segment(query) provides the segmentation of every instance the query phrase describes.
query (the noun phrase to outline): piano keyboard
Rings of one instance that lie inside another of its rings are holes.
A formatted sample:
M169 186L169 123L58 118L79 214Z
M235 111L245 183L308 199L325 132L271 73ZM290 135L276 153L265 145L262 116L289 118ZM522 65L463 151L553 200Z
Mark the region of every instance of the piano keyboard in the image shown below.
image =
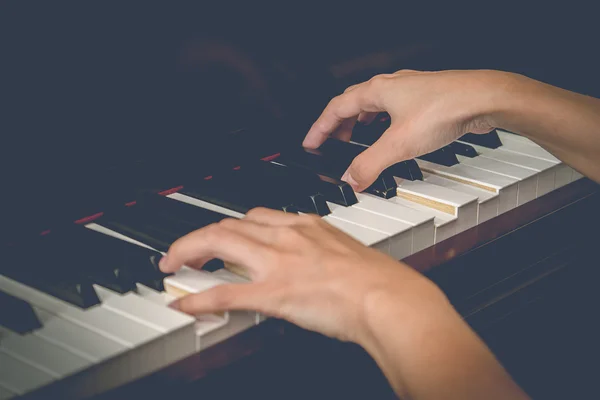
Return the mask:
M370 144L359 140L344 144L330 140L321 150L314 152L288 152L268 161L261 160L184 187L167 195L148 193L140 197L135 204L108 212L93 221L40 236L39 242L29 243L25 253L18 245L14 249L14 265L0 276L0 400L31 393L59 381L70 380L68 397L76 398L97 394L134 380L207 348L264 321L266 317L255 312L239 311L217 314L189 316L168 307L169 303L181 295L200 292L220 284L248 282L246 278L227 269L217 259L201 271L185 267L173 275L163 275L156 265L174 240L194 230L228 217L242 218L249 209L260 206L300 213L312 213L366 245L400 260L581 178L579 174L528 139L498 130L485 138L466 135L454 144L434 153L390 167L364 193L355 193L340 179L352 158ZM28 274L30 264L44 265L50 259L54 270Z

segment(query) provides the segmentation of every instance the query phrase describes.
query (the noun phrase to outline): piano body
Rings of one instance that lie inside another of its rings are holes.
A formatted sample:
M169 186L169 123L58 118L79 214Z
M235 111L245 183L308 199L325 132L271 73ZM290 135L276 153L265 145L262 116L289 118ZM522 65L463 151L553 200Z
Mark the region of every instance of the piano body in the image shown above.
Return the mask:
M599 187L526 138L499 129L483 136L467 135L444 149L389 167L365 193L355 193L339 179L353 157L370 145L390 122L384 113L370 126L357 126L351 144L330 140L315 153L300 147L304 133L329 99L348 86L376 74L400 69L495 68L519 71L597 95L583 74L564 80L565 63L544 64L548 53L531 55L521 37L528 13L497 15L493 20L457 26L449 16L466 15L458 6L430 15L424 5L400 3L401 25L383 0L361 12L330 4L317 10L285 5L279 9L223 4L81 4L75 5L4 3L0 12L3 157L2 241L4 261L0 270L0 398L115 398L196 395L223 398L245 395L300 397L325 395L391 398L391 391L368 357L353 345L333 341L250 311L190 317L166 307L180 293L200 291L217 284L246 280L215 260L203 271L185 270L169 277L159 273L156 262L176 237L226 217L239 217L255 206L315 214L359 240L408 263L438 283L474 329L483 337L514 377L533 395L581 394L588 387L586 362L595 354L589 322L595 299L593 255L599 221ZM483 43L508 43L507 48L471 53ZM584 71L594 70L589 58L582 61ZM561 387L556 376L572 371ZM540 22L540 32L552 31Z

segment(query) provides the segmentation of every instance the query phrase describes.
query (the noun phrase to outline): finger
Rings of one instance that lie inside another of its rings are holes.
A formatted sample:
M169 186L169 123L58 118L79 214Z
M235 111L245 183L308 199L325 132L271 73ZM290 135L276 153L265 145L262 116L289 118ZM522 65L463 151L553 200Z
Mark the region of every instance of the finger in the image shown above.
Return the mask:
M342 94L331 100L322 113L312 126L305 138L302 145L309 148L316 148L320 146L332 132L336 129L347 119L352 117L356 117L362 112L373 112L384 111L377 88L371 85L360 85L354 89Z
M299 216L298 214L288 213L263 207L257 207L248 211L243 219L259 224L274 226L290 226L298 223Z
M228 218L221 221L219 224L226 228L246 237L251 240L257 241L265 245L273 245L274 233L273 227L247 218L240 219L232 218Z
M423 73L423 71L414 70L410 69L401 69L403 70L399 70L393 73L393 75L399 76L400 75L411 75Z
M269 314L275 309L276 301L274 297L273 292L267 284L263 283L245 283L243 284L226 284L220 285L199 293L187 295L180 298L171 303L170 307L191 315L223 312L233 310L249 310Z
M351 91L355 89L361 85L362 84L354 84L356 85L352 85L345 89L344 93Z
M276 210L265 208L255 208L246 213L246 217L254 223L269 225L274 227L291 226L302 226L310 224L316 219L320 220L320 217L310 214L287 214Z
M208 259L218 258L224 261L247 267L251 273L255 273L260 267L266 264L270 258L271 251L269 246L232 230L224 228L218 224L213 224L184 236L173 243L166 254L159 262L159 266L162 271L168 273L175 272L185 265L193 265L200 268Z
M363 124L366 125L370 124L377 116L379 114L375 112L361 112L358 117L357 121Z
M358 117L353 117L348 119L341 123L337 130L332 134L332 137L342 141L349 142L352 136L355 125Z
M341 179L351 185L355 191L360 192L370 186L384 169L396 163L404 160L402 149L398 145L400 133L396 127L390 127L376 142L365 150L353 160L351 164Z

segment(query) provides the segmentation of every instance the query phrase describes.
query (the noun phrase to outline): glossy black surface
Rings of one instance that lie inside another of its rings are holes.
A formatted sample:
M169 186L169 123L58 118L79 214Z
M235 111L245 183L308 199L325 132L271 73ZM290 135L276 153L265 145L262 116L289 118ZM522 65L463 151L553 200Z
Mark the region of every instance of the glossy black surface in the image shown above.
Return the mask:
M207 180L202 180L194 184L188 184L179 192L191 197L209 202L240 213L245 213L253 208L264 207L297 214L298 208L289 195L279 188L271 185L247 170L244 165L239 168L219 172Z
M470 143L493 149L500 147L502 143L496 131L494 130L490 132L485 134L478 134L468 133L460 137L459 140Z
M454 150L451 146L445 146L435 151L416 157L418 158L427 161L446 166L451 166L455 165L459 163Z
M42 327L42 325L31 305L25 301L0 291L0 325L16 333L23 334L31 332Z
M478 155L477 151L471 146L469 144L460 142L461 141L454 141L456 142L452 142L449 146L451 147L455 154L456 154L471 158L477 157Z
M41 237L28 243L27 250L20 246L11 247L5 250L6 263L2 271L4 275L25 285L35 288L52 296L82 308L87 308L99 304L100 301L93 287L93 280L88 277L88 270L79 265L72 265L72 255L65 256L59 252L57 247L47 246L47 242Z

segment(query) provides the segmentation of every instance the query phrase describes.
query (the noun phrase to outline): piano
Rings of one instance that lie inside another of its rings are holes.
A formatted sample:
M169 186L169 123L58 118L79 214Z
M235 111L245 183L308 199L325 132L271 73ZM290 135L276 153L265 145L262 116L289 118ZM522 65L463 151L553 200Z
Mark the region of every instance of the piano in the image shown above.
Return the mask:
M357 20L353 13L324 5L319 16L301 9L294 20L288 11L229 9L223 5L126 5L111 7L99 3L73 6L45 5L33 10L22 4L6 4L0 13L3 45L2 78L4 171L1 235L4 261L0 270L0 398L118 398L141 395L158 399L189 387L192 394L223 398L278 387L277 397L290 396L288 384L297 378L308 394L316 384L347 385L348 393L359 394L357 377L377 383L380 398L392 395L365 355L350 345L338 343L252 311L190 316L167 307L175 297L246 278L213 259L202 272L187 268L168 276L159 271L156 263L177 237L227 217L240 218L253 207L262 206L293 213L312 213L356 239L411 265L438 283L471 326L484 338L513 375L534 393L545 393L510 351L506 322L522 327L540 303L578 305L593 295L594 244L600 220L598 186L529 139L499 128L485 135L467 134L443 149L392 165L365 192L357 193L339 179L353 158L374 143L391 122L384 112L370 125L356 125L350 143L331 139L315 151L301 148L301 138L324 105L344 87L376 73L404 68L444 68L455 64L441 60L450 53L439 33L448 27L436 17L420 28L416 21L405 26L418 40L381 36L391 30L389 23L368 23L368 40L355 32L347 33L360 48L341 42L340 19ZM280 369L290 372L279 384L270 380L249 384L247 379ZM372 9L381 21L392 21L383 11L390 3L383 2Z

